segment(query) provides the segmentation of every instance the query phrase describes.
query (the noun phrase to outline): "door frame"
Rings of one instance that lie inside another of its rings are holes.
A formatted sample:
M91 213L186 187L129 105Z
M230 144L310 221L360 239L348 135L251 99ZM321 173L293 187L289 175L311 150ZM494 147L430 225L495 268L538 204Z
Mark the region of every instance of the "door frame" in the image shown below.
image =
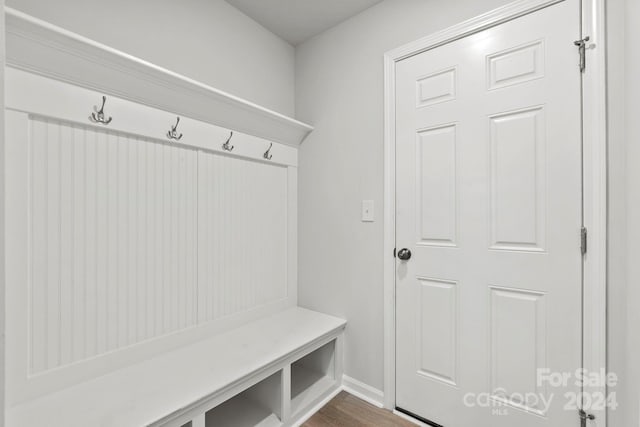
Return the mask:
M607 245L607 142L605 6L605 0L581 0L582 15L581 19L583 36L589 36L590 40L586 55L587 65L582 81L583 139L583 222L588 231L588 250L583 259L583 368L591 372L599 372L607 367ZM396 184L395 153L396 142L395 103L395 68L399 61L561 2L566 0L519 0L390 51L384 55L384 252L384 407L395 410L396 392L395 351L396 342L395 323L395 259L392 255L396 246L395 193ZM606 427L607 410L603 409L589 412L596 416L599 427ZM606 396L606 385L588 388L591 393L600 392ZM575 237L578 251L579 235Z

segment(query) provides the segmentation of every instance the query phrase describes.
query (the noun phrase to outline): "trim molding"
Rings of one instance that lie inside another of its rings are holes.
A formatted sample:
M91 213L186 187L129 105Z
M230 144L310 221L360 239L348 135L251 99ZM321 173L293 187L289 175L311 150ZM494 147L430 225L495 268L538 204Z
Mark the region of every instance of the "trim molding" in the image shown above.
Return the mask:
M518 0L473 18L412 42L390 51L385 54L385 58L388 57L396 62L421 53L425 51L433 49L487 29L547 7L565 0Z
M592 373L607 372L607 293L608 255L607 250L608 228L608 147L607 126L608 120L607 101L606 28L606 0L582 0L582 36L590 36L590 42L586 54L587 65L583 78L583 177L584 184L583 223L589 234L588 251L584 258L583 269L583 368ZM606 408L586 408L587 412L596 416L596 422L599 427L606 427L608 415ZM603 396L607 396L608 391L605 384L584 389L592 395L599 393Z
M293 146L299 146L303 139L313 130L311 126L245 100L76 34L6 6L6 60L8 66L128 100L240 132Z
M606 83L605 0L581 0L583 35L590 35L591 41L587 53L587 70L583 77L584 208L584 224L589 230L589 252L584 259L583 348L583 367L592 372L598 372L607 366L606 314L607 264L607 136ZM384 154L384 272L384 406L389 409L395 408L396 393L395 382L395 260L391 256L395 243L395 73L396 63L402 60L555 4L565 0L519 0L439 32L387 52L384 57ZM607 410L593 411L599 427L606 427ZM590 388L589 392L607 392L602 388Z
M379 408L383 408L384 406L383 402L384 396L383 392L369 385L359 381L346 375L343 375L342 382L342 389L347 392Z
M395 69L396 59L391 52L384 55L384 188L383 201L384 205L383 242L383 273L384 345L384 370L383 374L384 382L384 407L391 410L395 409L396 393L395 345L396 341L395 326L395 306L396 302L395 283L395 257L393 257L396 245L395 235L396 219L396 206L395 129Z
M6 293L6 269L5 265L6 257L6 232L5 228L6 220L6 189L6 172L0 176L0 317L0 415L0 427L5 427L6 391ZM5 34L0 30L0 111L4 111L0 119L0 164L3 165L3 171L6 171L5 163L6 159L5 128L5 59ZM0 0L0 28L4 28L5 23L4 8L4 0Z

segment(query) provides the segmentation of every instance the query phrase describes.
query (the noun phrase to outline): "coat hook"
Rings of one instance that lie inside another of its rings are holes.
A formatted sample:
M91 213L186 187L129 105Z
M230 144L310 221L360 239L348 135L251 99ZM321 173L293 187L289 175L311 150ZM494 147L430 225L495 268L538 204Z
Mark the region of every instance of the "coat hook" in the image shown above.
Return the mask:
M273 156L270 154L271 148L272 150L273 143L270 143L270 145L268 149L264 154L263 157L268 160L271 160Z
M226 141L222 146L223 150L231 152L234 148L234 146L229 144L233 136L233 132L231 132L229 137Z
M97 106L94 106L94 108L95 112L91 114L92 115L88 118L95 123L100 123L106 125L108 125L112 120L112 116L105 120L104 108L106 101L106 96L102 96L102 105L100 109L98 111Z
M167 138L170 139L178 141L184 136L181 132L178 136L177 132L177 128L180 121L180 117L177 117L177 121L175 125L171 127L171 130L167 132Z

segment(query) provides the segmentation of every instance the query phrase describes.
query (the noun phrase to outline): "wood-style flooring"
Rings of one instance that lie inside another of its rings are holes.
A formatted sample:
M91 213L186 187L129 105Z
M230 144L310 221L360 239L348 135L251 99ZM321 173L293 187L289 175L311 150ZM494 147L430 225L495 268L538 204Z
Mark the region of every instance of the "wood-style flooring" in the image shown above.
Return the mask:
M390 411L378 408L343 391L334 398L318 412L311 417L302 427L416 427L416 425L405 420L395 415Z

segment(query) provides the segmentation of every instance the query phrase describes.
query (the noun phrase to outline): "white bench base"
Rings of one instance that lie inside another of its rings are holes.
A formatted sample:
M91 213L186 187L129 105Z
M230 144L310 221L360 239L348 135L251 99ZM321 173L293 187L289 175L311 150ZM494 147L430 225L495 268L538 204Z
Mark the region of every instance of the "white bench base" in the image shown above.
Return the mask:
M346 325L344 320L300 308L292 308L225 333L93 380L8 409L6 424L15 427L40 427L44 425L55 427L138 427L142 426L165 427L190 427L293 426L321 402L340 389L342 376L343 331Z

